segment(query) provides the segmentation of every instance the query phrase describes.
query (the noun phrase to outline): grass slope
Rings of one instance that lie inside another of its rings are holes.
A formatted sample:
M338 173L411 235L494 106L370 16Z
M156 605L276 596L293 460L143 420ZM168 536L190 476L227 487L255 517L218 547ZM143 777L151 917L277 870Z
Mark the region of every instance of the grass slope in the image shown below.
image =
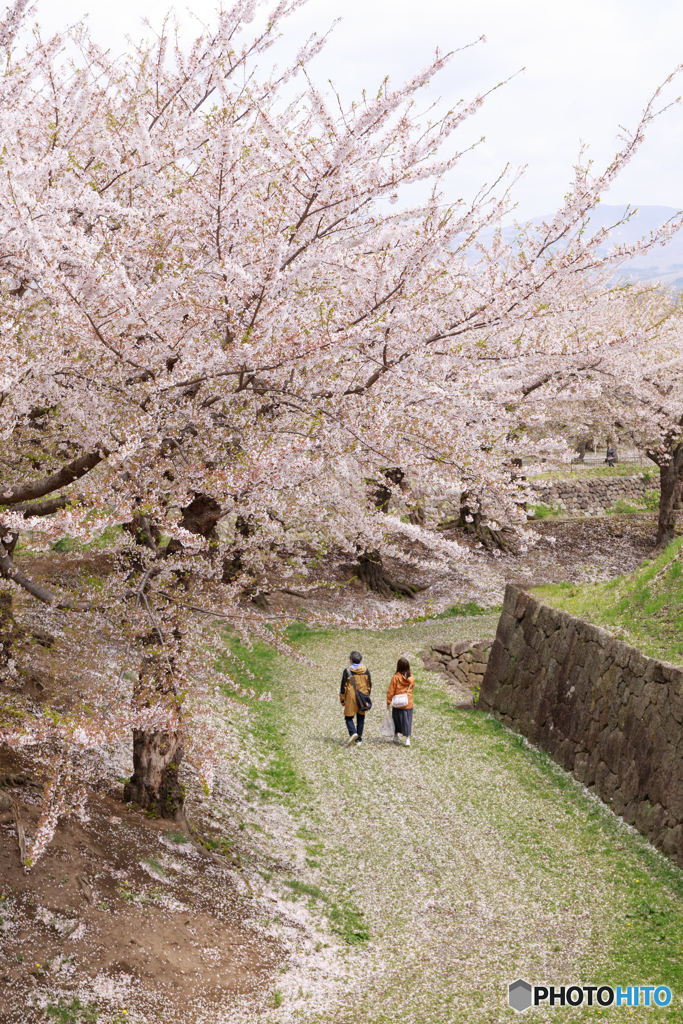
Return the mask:
M683 538L674 540L657 558L647 562L633 572L604 583L579 586L565 583L536 587L533 591L539 598L554 607L561 608L610 630L649 655L678 664L683 664Z
M537 473L531 472L528 468L527 473L530 478L536 480L566 480L571 481L606 477L643 475L646 481L657 480L658 471L652 468L650 464L642 465L638 462L634 463L618 463L612 468L605 465L598 465L590 467L582 466L565 467L545 472Z

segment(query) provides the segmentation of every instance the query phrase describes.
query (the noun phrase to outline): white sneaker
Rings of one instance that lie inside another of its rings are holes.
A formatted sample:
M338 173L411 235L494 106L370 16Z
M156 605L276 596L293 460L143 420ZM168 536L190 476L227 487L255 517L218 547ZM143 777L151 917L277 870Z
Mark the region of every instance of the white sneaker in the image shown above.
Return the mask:
M353 734L348 740L346 745L350 747L351 746L352 746L357 742L358 738L357 734Z
M405 746L409 747L411 746L411 742L410 737L407 737L406 739Z
M396 744L400 743L399 742L399 739L397 734L395 734L393 738L393 742Z

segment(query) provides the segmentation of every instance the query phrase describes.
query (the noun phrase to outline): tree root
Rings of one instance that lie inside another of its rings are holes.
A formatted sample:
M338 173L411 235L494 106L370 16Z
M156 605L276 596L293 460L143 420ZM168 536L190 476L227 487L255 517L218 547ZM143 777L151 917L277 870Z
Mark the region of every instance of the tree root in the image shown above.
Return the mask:
M505 529L493 529L485 523L480 512L471 512L467 505L462 505L459 517L453 517L438 524L435 529L440 532L446 532L457 529L463 529L467 534L477 538L487 551L492 551L496 548L506 552L510 550L509 543Z
M370 589L386 599L390 599L398 595L413 600L416 593L428 588L397 581L391 578L384 570L381 557L377 551L362 553L358 559L358 566L357 577Z

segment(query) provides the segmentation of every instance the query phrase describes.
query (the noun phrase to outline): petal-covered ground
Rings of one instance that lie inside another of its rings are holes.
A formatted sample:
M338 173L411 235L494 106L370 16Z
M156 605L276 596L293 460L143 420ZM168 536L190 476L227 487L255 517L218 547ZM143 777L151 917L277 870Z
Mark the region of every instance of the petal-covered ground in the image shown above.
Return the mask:
M3 821L0 965L4 987L0 1021L38 1024L45 1020L188 1024L433 1024L508 1021L507 984L519 977L538 984L669 984L675 999L668 1010L553 1007L526 1013L525 1021L639 1018L656 1011L672 1022L683 1020L683 884L680 872L549 759L481 713L458 706L462 697L421 667L416 652L436 642L491 637L497 616L429 620L386 631L299 631L299 646L308 664L276 657L265 649L248 652L255 675L250 697L218 696L212 714L225 722L225 754L210 795L193 786L188 810L198 829L195 842L182 842L171 823L151 822L108 797L92 797L90 823L64 823L35 871L26 878L19 867L12 821ZM368 716L363 746L349 749L337 691L350 648L358 648L372 671L374 708ZM394 744L379 735L388 682L400 654L411 658L417 679L412 747ZM25 792L22 806L30 826L34 798Z
M417 670L413 742L410 749L379 738L387 685L398 656L407 654L417 666L416 652L434 641L487 637L495 633L495 617L424 622L391 631L313 634L301 645L316 667L279 665L283 744L295 761L303 782L286 799L311 854L289 882L297 899L324 923L326 914L338 939L328 947L325 967L283 976L268 1019L367 1024L510 1020L506 985L519 977L538 983L657 983L678 973L681 908L680 874L552 762L478 712L459 709L440 677ZM369 715L363 746L349 749L338 697L339 679L351 646L360 650L372 672L374 709ZM601 1018L618 1011L558 1008L527 1012L527 1020ZM659 933L642 925L640 909L647 890L647 905L666 922ZM334 925L342 911L351 922L345 933ZM627 1012L633 1020L650 1011L643 1008ZM650 968L658 977L634 977Z

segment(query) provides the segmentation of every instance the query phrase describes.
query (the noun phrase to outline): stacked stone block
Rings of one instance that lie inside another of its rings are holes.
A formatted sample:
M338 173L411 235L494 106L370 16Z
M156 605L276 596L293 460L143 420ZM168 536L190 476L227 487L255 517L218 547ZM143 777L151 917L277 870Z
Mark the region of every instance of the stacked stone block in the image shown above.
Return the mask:
M463 689L473 691L481 686L493 641L489 639L474 642L470 640L453 643L436 644L431 649L420 652L420 656L427 671L443 673L446 684Z
M633 505L642 504L644 493L658 486L658 481L652 477L647 482L641 473L633 476L623 476L547 481L530 480L529 485L535 494L534 503L559 508L566 514L579 517L603 514L621 499ZM401 514L407 513L419 502L426 525L433 527L439 523L458 518L460 514L460 493L455 491L435 492L425 489L413 489L409 493L391 498L390 509Z
M683 669L649 657L600 628L547 605L523 591L508 585L495 639L480 690L478 705L543 749L643 833L680 867L683 861Z
M601 515L614 506L620 499L635 505L642 504L644 493L658 485L656 481L647 482L641 474L632 477L594 478L583 480L568 480L547 482L539 481L532 481L531 486L538 496L538 503L559 508L569 514L580 516Z

